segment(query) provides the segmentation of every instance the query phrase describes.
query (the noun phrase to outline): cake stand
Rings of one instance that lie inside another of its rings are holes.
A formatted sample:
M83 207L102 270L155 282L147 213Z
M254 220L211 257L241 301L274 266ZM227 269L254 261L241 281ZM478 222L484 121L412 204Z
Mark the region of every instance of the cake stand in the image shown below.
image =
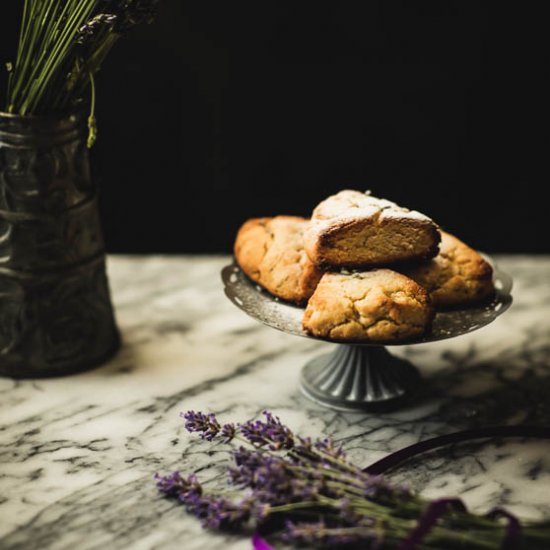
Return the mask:
M482 304L464 309L456 309L438 312L435 317L431 331L420 338L406 342L381 344L365 343L340 343L329 340L335 347L334 352L314 358L303 367L301 378L301 390L309 398L325 406L339 410L368 410L384 408L396 408L418 390L422 382L418 370L409 362L390 354L386 347L391 346L428 343L455 337L471 332L489 324L508 309L512 302L512 278L498 268L491 259L483 255L493 265L495 292L493 299ZM292 335L321 340L306 333L301 326L304 309L277 299L248 278L234 261L222 269L222 279L226 296L240 309L261 323Z

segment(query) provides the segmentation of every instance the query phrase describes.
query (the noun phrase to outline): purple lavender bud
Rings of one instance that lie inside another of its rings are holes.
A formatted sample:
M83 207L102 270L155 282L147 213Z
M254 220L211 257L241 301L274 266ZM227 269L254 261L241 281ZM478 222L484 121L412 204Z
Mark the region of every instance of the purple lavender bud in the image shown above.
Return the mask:
M221 427L214 414L210 413L206 415L202 412L188 411L184 413L180 413L180 416L186 420L185 427L190 432L200 432L200 438L210 441L220 432Z
M269 446L272 450L285 449L290 449L294 447L294 435L290 429L282 424L279 417L274 417L272 413L268 411L263 411L263 414L266 418L266 431L268 438L273 444Z
M246 449L242 446L232 453L237 467L229 469L230 482L235 485L243 487L247 486L252 488L256 487L258 479L262 479L265 471L270 469L272 463L276 461L281 461L282 459L263 454L257 451Z
M240 426L240 431L243 436L251 443L255 445L262 446L268 444L265 438L264 427L263 423L260 421L248 421Z
M253 476L247 468L243 467L235 468L231 466L228 470L228 480L230 484L242 488L249 487L252 483Z
M83 45L89 42L103 29L111 29L116 22L118 16L108 13L100 13L92 18L79 28L76 38L76 42L81 45Z
M197 476L193 473L185 480L186 482L184 489L179 495L180 500L185 501L186 497L190 499L201 496L203 492L202 486L198 480Z
M240 426L241 434L251 443L258 446L263 446L267 445L270 450L289 449L294 448L294 436L291 430L280 422L279 417L274 417L270 411L264 411L263 413L266 418L266 422L259 420L246 422Z
M262 500L274 503L283 502L292 497L292 493L291 480L293 476L284 460L273 457L266 456L262 465L256 469L251 487L265 495Z
M154 475L159 490L167 496L176 496L183 502L196 496L200 496L202 493L202 488L195 474L191 474L188 478L182 478L180 474L176 471L163 477L157 473Z
M242 488L247 487L253 490L253 495L257 502L275 504L290 502L306 501L310 502L318 499L320 493L324 488L324 478L312 469L310 473L293 471L293 464L278 456L274 456L259 450L249 450L242 447L232 452L237 467L229 468L229 479L230 483Z
M263 455L254 450L247 449L242 446L232 452L233 457L237 466L240 467L244 467L252 471L258 468L263 462L265 454Z
M232 502L225 498L204 494L202 487L195 475L191 475L186 479L181 477L178 471L166 476L155 475L157 486L161 492L168 496L177 497L181 503L185 505L187 511L197 517L205 527L216 529L232 529L240 526L250 518L252 507L255 503L251 497L246 498L237 503Z
M337 446L334 441L330 438L324 438L324 439L316 441L314 445L316 449L329 456L333 458L341 461L346 463L346 456L341 446Z
M221 436L223 437L225 442L228 443L233 440L236 434L236 428L234 424L233 423L229 423L224 425L221 430Z
M239 527L250 518L251 504L250 500L244 500L239 503L234 503L224 498L215 498L211 497L205 512L202 518L202 522L205 527L216 529L230 529Z
M306 438L298 437L298 444L295 445L288 457L294 462L302 466L316 468L319 464L323 462L319 453L315 451L311 438Z
M157 488L163 493L169 496L176 496L183 488L185 481L177 471L165 476L155 473L154 478L156 482Z

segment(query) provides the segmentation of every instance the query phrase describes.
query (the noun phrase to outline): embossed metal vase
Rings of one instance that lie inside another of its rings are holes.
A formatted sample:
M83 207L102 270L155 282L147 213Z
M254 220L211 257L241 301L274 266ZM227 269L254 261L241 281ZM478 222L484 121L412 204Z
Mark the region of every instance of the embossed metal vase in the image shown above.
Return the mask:
M89 368L103 361L117 349L119 340L112 309L105 268L105 252L98 211L96 190L91 180L84 119L77 114L63 118L23 117L0 113L0 375L18 378L67 374Z

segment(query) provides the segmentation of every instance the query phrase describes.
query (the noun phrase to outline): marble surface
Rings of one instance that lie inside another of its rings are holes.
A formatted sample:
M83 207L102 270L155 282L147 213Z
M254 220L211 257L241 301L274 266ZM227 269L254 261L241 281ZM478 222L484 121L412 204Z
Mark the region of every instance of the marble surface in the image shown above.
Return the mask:
M200 478L218 483L219 466L228 458L223 446L210 447L184 431L179 411L193 409L217 412L222 419L242 421L254 417L267 407L303 435L331 434L343 444L355 462L365 466L396 449L436 435L484 425L528 423L550 426L550 257L496 257L500 266L514 277L514 306L493 324L471 334L443 342L395 348L394 354L408 357L425 377L424 393L405 409L391 413L340 413L324 409L303 398L297 389L300 367L314 356L333 348L331 344L293 337L258 324L233 306L224 296L219 274L228 257L111 257L109 265L111 287L125 346L107 365L82 374L57 379L17 381L0 378L0 549L66 549L215 549L240 550L252 547L246 538L207 533L179 506L158 496L152 477L155 472L199 470ZM482 512L500 503L524 518L550 518L550 441L521 440L476 442L444 449L411 461L392 475L431 496L461 495L469 507Z

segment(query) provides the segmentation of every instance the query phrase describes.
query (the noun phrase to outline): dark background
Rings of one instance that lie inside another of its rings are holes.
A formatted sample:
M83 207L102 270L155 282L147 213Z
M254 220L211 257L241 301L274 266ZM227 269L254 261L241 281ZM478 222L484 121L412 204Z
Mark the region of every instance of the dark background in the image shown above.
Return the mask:
M188 2L164 0L157 23L139 29L117 45L99 78L99 140L93 152L96 176L101 186L104 228L110 252L229 252L237 226L249 217L282 213L308 215L317 201L342 188L371 189L374 193L422 211L478 248L496 252L550 252L549 236L547 87L548 59L546 20L530 3L516 4L511 12L494 2L392 2L384 1L327 3L267 2ZM18 0L3 0L0 18L0 58L7 61L16 38Z

